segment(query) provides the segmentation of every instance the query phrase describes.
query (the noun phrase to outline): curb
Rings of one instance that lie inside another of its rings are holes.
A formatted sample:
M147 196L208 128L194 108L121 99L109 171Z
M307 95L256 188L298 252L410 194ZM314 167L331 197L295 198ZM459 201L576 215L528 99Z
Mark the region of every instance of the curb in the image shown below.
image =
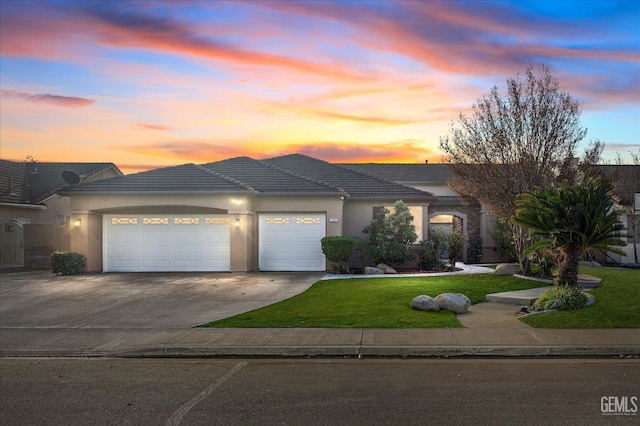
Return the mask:
M357 358L461 358L467 357L490 358L517 358L596 357L640 356L640 346L467 346L413 346L409 347L391 346L246 346L224 347L184 347L170 346L118 351L95 352L89 351L4 351L0 353L1 358L33 357L124 358L214 358L237 357L306 358L320 357Z

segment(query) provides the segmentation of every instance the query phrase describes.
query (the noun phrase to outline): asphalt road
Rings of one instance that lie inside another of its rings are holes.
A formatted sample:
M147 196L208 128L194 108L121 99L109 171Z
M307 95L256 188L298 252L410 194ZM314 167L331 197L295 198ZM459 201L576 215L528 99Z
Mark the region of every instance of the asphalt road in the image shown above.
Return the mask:
M5 425L343 425L424 425L428 424L459 425L597 425L640 424L640 359L579 360L516 360L332 359L282 360L200 359L88 359L6 358L0 360L0 424Z

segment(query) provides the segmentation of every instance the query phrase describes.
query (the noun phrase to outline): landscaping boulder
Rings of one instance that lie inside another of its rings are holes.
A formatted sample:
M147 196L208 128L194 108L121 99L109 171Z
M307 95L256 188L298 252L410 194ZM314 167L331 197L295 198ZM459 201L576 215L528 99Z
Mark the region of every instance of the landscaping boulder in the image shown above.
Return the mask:
M438 302L439 306L441 310L448 310L453 312L457 314L466 313L469 309L471 305L471 302L469 298L462 294L448 293L443 293L435 297L435 301Z
M385 273L384 270L374 267L368 266L364 268L364 271L365 275L381 275Z
M498 264L495 270L495 275L498 276L505 276L514 275L516 272L516 267L512 264Z
M381 263L377 265L377 268L382 270L387 274L397 274L397 271L393 268L383 263Z
M429 311L439 311L440 309L438 302L433 298L427 295L421 295L414 298L411 303L411 308L416 310Z

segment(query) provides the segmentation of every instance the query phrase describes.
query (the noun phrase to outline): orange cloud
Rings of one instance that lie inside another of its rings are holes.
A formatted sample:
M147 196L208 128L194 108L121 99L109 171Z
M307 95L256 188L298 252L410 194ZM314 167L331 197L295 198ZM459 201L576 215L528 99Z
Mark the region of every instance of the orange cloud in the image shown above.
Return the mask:
M44 103L67 107L84 107L95 103L95 100L78 97L63 96L48 94L32 94L27 92L23 92L2 90L0 94L4 97L21 99L29 102Z

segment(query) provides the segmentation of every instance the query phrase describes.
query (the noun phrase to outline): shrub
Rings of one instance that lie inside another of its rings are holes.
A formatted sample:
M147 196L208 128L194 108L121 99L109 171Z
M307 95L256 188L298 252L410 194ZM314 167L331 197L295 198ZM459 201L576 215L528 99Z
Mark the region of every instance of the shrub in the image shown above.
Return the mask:
M334 263L334 266L339 273L348 273L349 271L347 263L352 253L356 243L356 239L354 237L342 236L329 236L321 239L322 250L328 260Z
M475 237L470 240L468 246L468 251L467 258L469 263L479 263L483 255L483 239L480 237Z
M557 255L550 249L546 247L539 247L531 252L529 256L532 263L530 275L541 278L551 278L553 269L557 266Z
M449 255L449 261L451 270L455 270L456 259L463 254L464 248L466 244L467 240L467 236L463 233L461 229L454 227L454 229L448 234L447 239L447 243Z
M435 227L430 227L428 233L428 240L423 241L420 243L421 247L418 251L418 261L419 267L423 270L435 270L442 262L442 257L446 247L447 234L441 228Z
M85 257L81 254L73 252L61 251L55 251L51 256L51 270L53 274L62 275L76 275L80 274L80 270L85 264Z
M494 249L498 254L502 261L513 262L518 260L512 231L508 220L496 218L493 225L494 225L493 230L490 235L494 241L495 246Z
M556 309L561 311L570 310L574 310L586 307L588 300L586 295L582 293L580 288L571 286L562 286L549 290L542 294L540 298L535 301L532 307L534 311L540 311Z
M410 213L408 207L403 201L399 200L394 203L394 212L390 214L388 210L383 208L377 217L368 225L363 229L363 233L368 235L367 250L368 257L375 263L397 264L401 265L410 261L412 256L408 249L408 245L416 240L417 236L413 222L413 217Z

